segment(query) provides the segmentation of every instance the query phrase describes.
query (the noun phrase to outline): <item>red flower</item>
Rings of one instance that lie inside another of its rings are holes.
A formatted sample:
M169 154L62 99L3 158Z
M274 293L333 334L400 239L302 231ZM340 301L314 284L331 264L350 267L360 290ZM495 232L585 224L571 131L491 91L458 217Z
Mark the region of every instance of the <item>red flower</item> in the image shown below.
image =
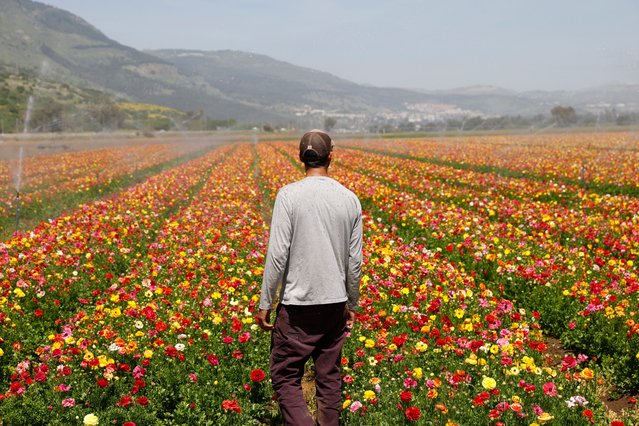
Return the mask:
M149 402L148 398L146 397L138 397L136 401L137 403L143 406L147 406Z
M420 419L421 413L420 409L417 407L408 407L405 412L406 418L410 421L416 421Z
M255 369L251 372L250 376L251 380L256 383L262 382L265 378L266 376L263 370L259 369Z
M117 406L127 407L132 404L133 401L131 397L127 396L123 396L120 400L120 401L116 403L116 407Z
M408 402L412 400L412 392L408 391L402 391L400 395L400 399L404 402Z
M612 421L610 426L625 426L624 422L620 421Z
M97 385L101 388L106 388L109 384L108 380L104 379L100 379L97 381Z
M582 413L589 421L592 425L593 424L595 423L595 419L593 417L593 412L589 409L585 409Z
M238 401L233 400L224 400L222 403L222 408L226 411L235 411L238 413L242 412L241 411L240 407L237 402Z
M215 355L212 354L207 357L207 361L212 365L219 365L219 360L216 355Z

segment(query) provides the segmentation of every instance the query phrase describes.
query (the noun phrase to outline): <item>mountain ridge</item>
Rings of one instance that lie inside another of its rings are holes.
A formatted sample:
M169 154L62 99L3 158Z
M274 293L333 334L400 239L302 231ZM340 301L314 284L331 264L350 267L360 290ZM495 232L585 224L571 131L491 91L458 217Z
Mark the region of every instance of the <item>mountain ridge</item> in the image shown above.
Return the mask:
M445 90L436 90L378 87L359 84L325 72L288 63L257 53L228 50L206 51L190 49L164 49L140 51L113 40L85 20L66 11L31 0L3 0L0 4L0 61L6 69L28 70L38 77L105 91L121 99L165 105L187 111L201 111L212 118L259 122L275 122L299 124L321 124L322 117L334 116L345 122L349 120L360 124L377 120L434 121L452 117L547 114L554 105L568 104L580 111L595 112L611 108L639 110L639 85L606 86L578 91L536 91L518 92L494 86L477 85Z

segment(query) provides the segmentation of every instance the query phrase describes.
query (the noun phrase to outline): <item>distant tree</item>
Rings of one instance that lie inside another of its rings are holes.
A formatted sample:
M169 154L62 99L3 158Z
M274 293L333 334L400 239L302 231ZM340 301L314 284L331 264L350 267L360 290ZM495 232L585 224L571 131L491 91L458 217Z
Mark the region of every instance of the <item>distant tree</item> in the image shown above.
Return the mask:
M324 121L324 129L328 132L329 132L333 129L337 122L337 120L333 117L326 117Z
M89 119L95 123L100 130L111 130L121 128L125 119L125 115L122 110L118 108L116 104L112 102L103 102L105 103L95 104L90 106L87 111Z
M266 132L273 132L274 130L273 126L271 124L267 123L262 126L262 130Z
M570 106L566 107L560 106L556 106L551 109L551 114L554 120L558 125L563 126L567 126L576 122L577 120L577 116L574 108Z
M51 99L43 99L37 102L32 112L28 123L26 123L26 130L30 132L60 132L65 130L65 125L64 118L70 108ZM25 112L25 120L27 114Z

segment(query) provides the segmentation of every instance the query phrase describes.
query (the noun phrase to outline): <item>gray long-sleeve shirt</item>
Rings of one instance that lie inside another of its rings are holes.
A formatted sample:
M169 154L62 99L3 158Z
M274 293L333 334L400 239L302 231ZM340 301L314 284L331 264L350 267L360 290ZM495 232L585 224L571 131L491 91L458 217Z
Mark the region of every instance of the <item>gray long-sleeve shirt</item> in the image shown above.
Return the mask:
M277 287L281 282L280 302L289 305L315 305L345 302L351 310L358 307L362 260L362 216L360 202L355 194L330 177L324 176L312 176L283 187L278 192L274 206L267 257L264 271L259 309L270 310L276 297Z

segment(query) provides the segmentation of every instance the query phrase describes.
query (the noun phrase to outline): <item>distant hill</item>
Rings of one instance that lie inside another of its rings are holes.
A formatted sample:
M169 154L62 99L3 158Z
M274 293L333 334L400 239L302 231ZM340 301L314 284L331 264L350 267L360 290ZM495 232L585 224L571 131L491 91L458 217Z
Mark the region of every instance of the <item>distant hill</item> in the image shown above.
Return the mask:
M443 91L372 87L355 83L324 72L298 66L258 54L234 51L157 50L144 52L119 44L82 19L66 11L30 0L0 0L0 67L14 73L27 73L43 79L105 91L122 100L170 106L185 111L201 111L208 117L253 122L291 123L302 120L328 116L338 117L339 122L349 121L363 123L379 120L424 121L476 115L488 116L548 114L553 105L572 105L577 111L599 111L612 108L639 110L639 85L608 86L589 90L566 92L514 92L494 87L479 86Z

